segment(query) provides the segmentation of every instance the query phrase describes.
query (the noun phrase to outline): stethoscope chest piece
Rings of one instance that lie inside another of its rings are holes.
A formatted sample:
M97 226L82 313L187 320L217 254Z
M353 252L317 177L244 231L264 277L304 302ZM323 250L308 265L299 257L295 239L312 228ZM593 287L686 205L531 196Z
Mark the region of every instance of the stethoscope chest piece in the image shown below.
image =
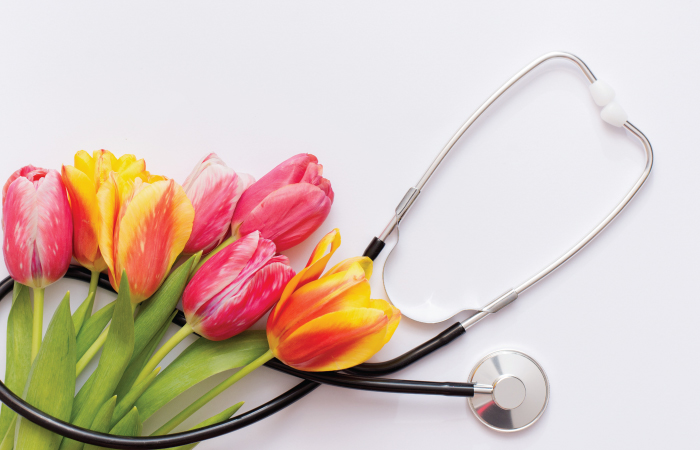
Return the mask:
M538 363L528 356L515 350L502 350L491 353L481 360L470 373L469 382L492 386L492 393L477 393L472 397L468 399L469 407L479 420L487 426L497 431L508 432L518 431L528 427L538 420L546 408L549 397L549 383L545 373Z

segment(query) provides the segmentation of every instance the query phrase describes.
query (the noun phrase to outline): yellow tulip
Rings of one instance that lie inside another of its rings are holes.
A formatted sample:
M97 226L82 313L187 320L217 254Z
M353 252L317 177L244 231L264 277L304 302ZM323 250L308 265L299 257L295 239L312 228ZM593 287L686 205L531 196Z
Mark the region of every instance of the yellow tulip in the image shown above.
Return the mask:
M145 170L145 163L143 159L137 160L134 155L127 155L117 158L110 152L106 150L100 150L94 151L92 156L85 151L81 150L74 157L74 166L66 165L62 166L62 178L69 195L73 220L73 255L80 264L94 272L100 272L107 268L99 248L99 239L100 223L97 193L102 185L106 182L113 171L118 177L133 180L138 177L146 180L151 176Z

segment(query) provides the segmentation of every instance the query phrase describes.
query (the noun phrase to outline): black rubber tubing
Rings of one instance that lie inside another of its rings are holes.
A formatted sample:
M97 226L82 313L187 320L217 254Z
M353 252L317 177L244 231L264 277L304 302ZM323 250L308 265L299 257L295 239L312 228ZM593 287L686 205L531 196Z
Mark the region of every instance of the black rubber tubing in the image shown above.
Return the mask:
M337 386L387 392L402 392L395 389L413 389L412 393L436 393L440 395L451 395L468 396L473 395L473 384L465 383L437 383L373 379L355 375L385 375L402 369L455 339L466 331L458 322L434 338L396 358L386 362L360 365L345 371L348 375L336 372L312 373L297 371L275 360L269 361L266 366L303 378L312 378L317 381L306 379L283 394L252 410L217 424L198 429L163 436L135 437L120 436L101 433L76 426L44 413L21 399L0 382L0 401L25 418L55 433L84 443L119 449L159 449L180 446L202 441L223 435L250 425L270 416L292 404L312 391L320 385L319 381ZM72 265L64 277L86 282L90 282L90 273L82 267ZM0 282L0 300L4 299L13 289L13 280L8 277ZM99 287L114 292L106 276L101 276L98 282ZM180 325L184 315L178 314L172 322ZM433 384L432 389L440 392L428 390L420 392L427 384Z

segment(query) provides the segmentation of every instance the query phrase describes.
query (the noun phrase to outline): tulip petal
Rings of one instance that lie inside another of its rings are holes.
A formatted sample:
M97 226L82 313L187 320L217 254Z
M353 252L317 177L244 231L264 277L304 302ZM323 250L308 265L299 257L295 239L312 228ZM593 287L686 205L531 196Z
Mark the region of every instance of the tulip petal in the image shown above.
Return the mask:
M169 180L142 186L134 195L132 200L122 207L125 211L118 225L116 248L115 272L111 274L117 285L123 269L128 274L132 301L137 303L149 297L157 290L177 257L182 251L191 233L194 216L194 210L183 189L173 181Z
M342 370L364 362L380 350L384 343L388 319L382 310L367 308L354 308L324 315L305 324L277 345L271 345L272 353L286 364L297 369L308 371Z
M34 264L40 263L41 271L34 274L37 287L44 287L60 279L66 272L70 263L72 251L72 222L71 211L66 192L59 173L55 170L49 170L38 188L36 197L37 201L37 228L35 258Z
M34 166L30 164L21 168L16 171L10 176L6 182L3 187L2 198L2 205L4 205L5 200L9 186L18 178L25 177L25 178L33 172L39 175L43 175L47 172L46 169L39 168ZM31 178L29 181L33 181Z
M307 167L305 172L300 182L303 183L310 183L308 184L318 185L322 179L323 167L322 165L315 163L310 163Z
M262 201L248 214L238 230L239 235L244 235L255 230L259 230L265 238L272 240L276 245L279 252L297 245L309 236L323 223L330 212L332 203L325 193L316 186L306 183L300 183L285 186L273 192ZM255 183L249 190L255 188Z
M125 154L120 157L119 157L117 161L116 168L118 172L123 172L126 168L130 166L134 163L137 162L135 155L131 154Z
M102 183L108 179L111 172L117 172L117 159L112 153L107 150L101 149L93 152L94 168L94 173L92 178L95 180L96 187L99 187Z
M75 153L74 160L74 167L88 176L91 180L94 179L95 167L94 160L90 154L83 150L81 150Z
M92 271L100 272L107 267L100 253L98 239L100 227L99 212L95 186L92 180L83 172L72 166L62 166L62 179L69 194L73 223L73 255L80 264Z
M202 250L207 253L220 244L228 230L235 206L242 192L237 193L238 176L233 170L225 166L211 164L201 171L195 181L190 182L185 191L195 210L195 216L193 230L184 252L190 254Z
M371 299L369 307L372 308L381 310L385 313L389 320L386 335L384 339L385 344L390 340L399 324L401 319L401 315L400 311L388 302L384 300L380 299Z
M324 276L345 271L349 269L353 264L359 264L365 272L365 278L370 279L372 274L373 268L373 261L369 257L363 256L359 256L346 259L342 261L328 270Z
M37 197L36 189L28 179L21 177L14 180L8 188L3 207L3 221L5 228L3 243L4 260L9 273L16 281L29 286L33 285L32 274L32 262L38 226L38 214L36 209Z
M295 290L303 285L320 277L328 262L341 243L340 231L336 228L323 237L316 246L305 268L296 275L287 285L280 299L278 309Z
M132 181L146 173L146 164L143 159L135 160L135 157L132 155L123 155L123 156L128 156L132 157L126 160L118 173L119 178L126 180ZM134 162L128 162L132 159L134 159Z
M233 296L219 298L209 303L210 306L201 312L202 319L198 326L193 326L196 332L210 340L216 341L230 338L246 330L263 316L274 304L279 297L287 282L294 276L294 272L288 265L277 262L268 265L257 271L247 282L243 288Z
M268 319L268 328L274 339L283 340L303 322L307 322L323 315L336 311L357 308L369 307L370 293L370 284L365 280L364 272L359 264L355 264L347 271L331 275L325 275L320 279L309 283L298 289L282 304L278 304Z
M198 311L227 286L233 283L248 263L254 254L260 241L260 234L256 232L248 235L227 246L208 260L197 272L186 288L183 294L183 307L188 323L193 326L198 319L194 317L199 315Z
M264 238L260 238L259 242L254 254L250 258L247 264L237 277L235 281L221 291L217 296L225 298L238 292L253 274L269 263L274 256L276 251L274 243Z
M99 249L109 270L110 275L115 273L114 249L114 232L119 211L117 209L120 204L119 194L117 188L115 177L111 176L102 184L97 192L97 201L99 210L100 230L98 236ZM118 283L112 282L113 287L116 285L115 289L118 289Z
M273 169L247 189L240 199L232 220L232 229L234 233L250 212L254 209L271 193L287 185L294 184L300 182L304 175L309 164L319 162L314 155L302 153L294 156L283 162ZM244 232L241 234L248 234Z
M322 178L320 182L317 185L319 189L320 189L328 196L331 201L331 204L334 200L334 192L332 189L330 181L324 178Z
M330 257L341 244L341 239L339 229L335 228L321 239L314 249L306 265L308 267L315 263L328 253Z
M209 167L213 165L220 165L224 167L227 167L223 161L214 153L210 153L201 159L194 168L192 172L188 176L182 186L185 191L188 192L193 188L194 183L204 170Z

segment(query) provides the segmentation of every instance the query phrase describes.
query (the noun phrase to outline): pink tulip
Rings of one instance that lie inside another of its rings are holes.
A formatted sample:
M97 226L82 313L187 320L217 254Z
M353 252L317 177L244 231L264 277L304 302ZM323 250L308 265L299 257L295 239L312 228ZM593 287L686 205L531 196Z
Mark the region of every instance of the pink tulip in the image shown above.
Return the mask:
M275 243L262 237L260 232L255 231L227 246L210 258L197 272L183 293L183 308L189 325L194 331L208 339L217 341L229 338L247 329L268 311L280 297L287 283L295 275L286 256L276 255Z
M230 168L214 153L210 153L199 162L185 181L183 187L195 210L195 217L192 232L183 252L191 255L201 250L206 254L221 243L228 231L235 207L244 191L255 181L252 176L245 174L238 174Z
M310 154L299 154L283 162L247 189L242 195L234 212L231 228L233 237L239 237L258 230L263 237L274 242L278 251L290 248L301 242L314 232L328 216L334 197L330 181L322 177L322 167L315 156Z
M4 233L3 252L6 266L11 276L20 283L38 289L43 288L60 279L66 272L70 263L72 250L72 216L65 188L58 171L39 168L29 165L13 173L4 186L2 203L3 211L2 224Z

